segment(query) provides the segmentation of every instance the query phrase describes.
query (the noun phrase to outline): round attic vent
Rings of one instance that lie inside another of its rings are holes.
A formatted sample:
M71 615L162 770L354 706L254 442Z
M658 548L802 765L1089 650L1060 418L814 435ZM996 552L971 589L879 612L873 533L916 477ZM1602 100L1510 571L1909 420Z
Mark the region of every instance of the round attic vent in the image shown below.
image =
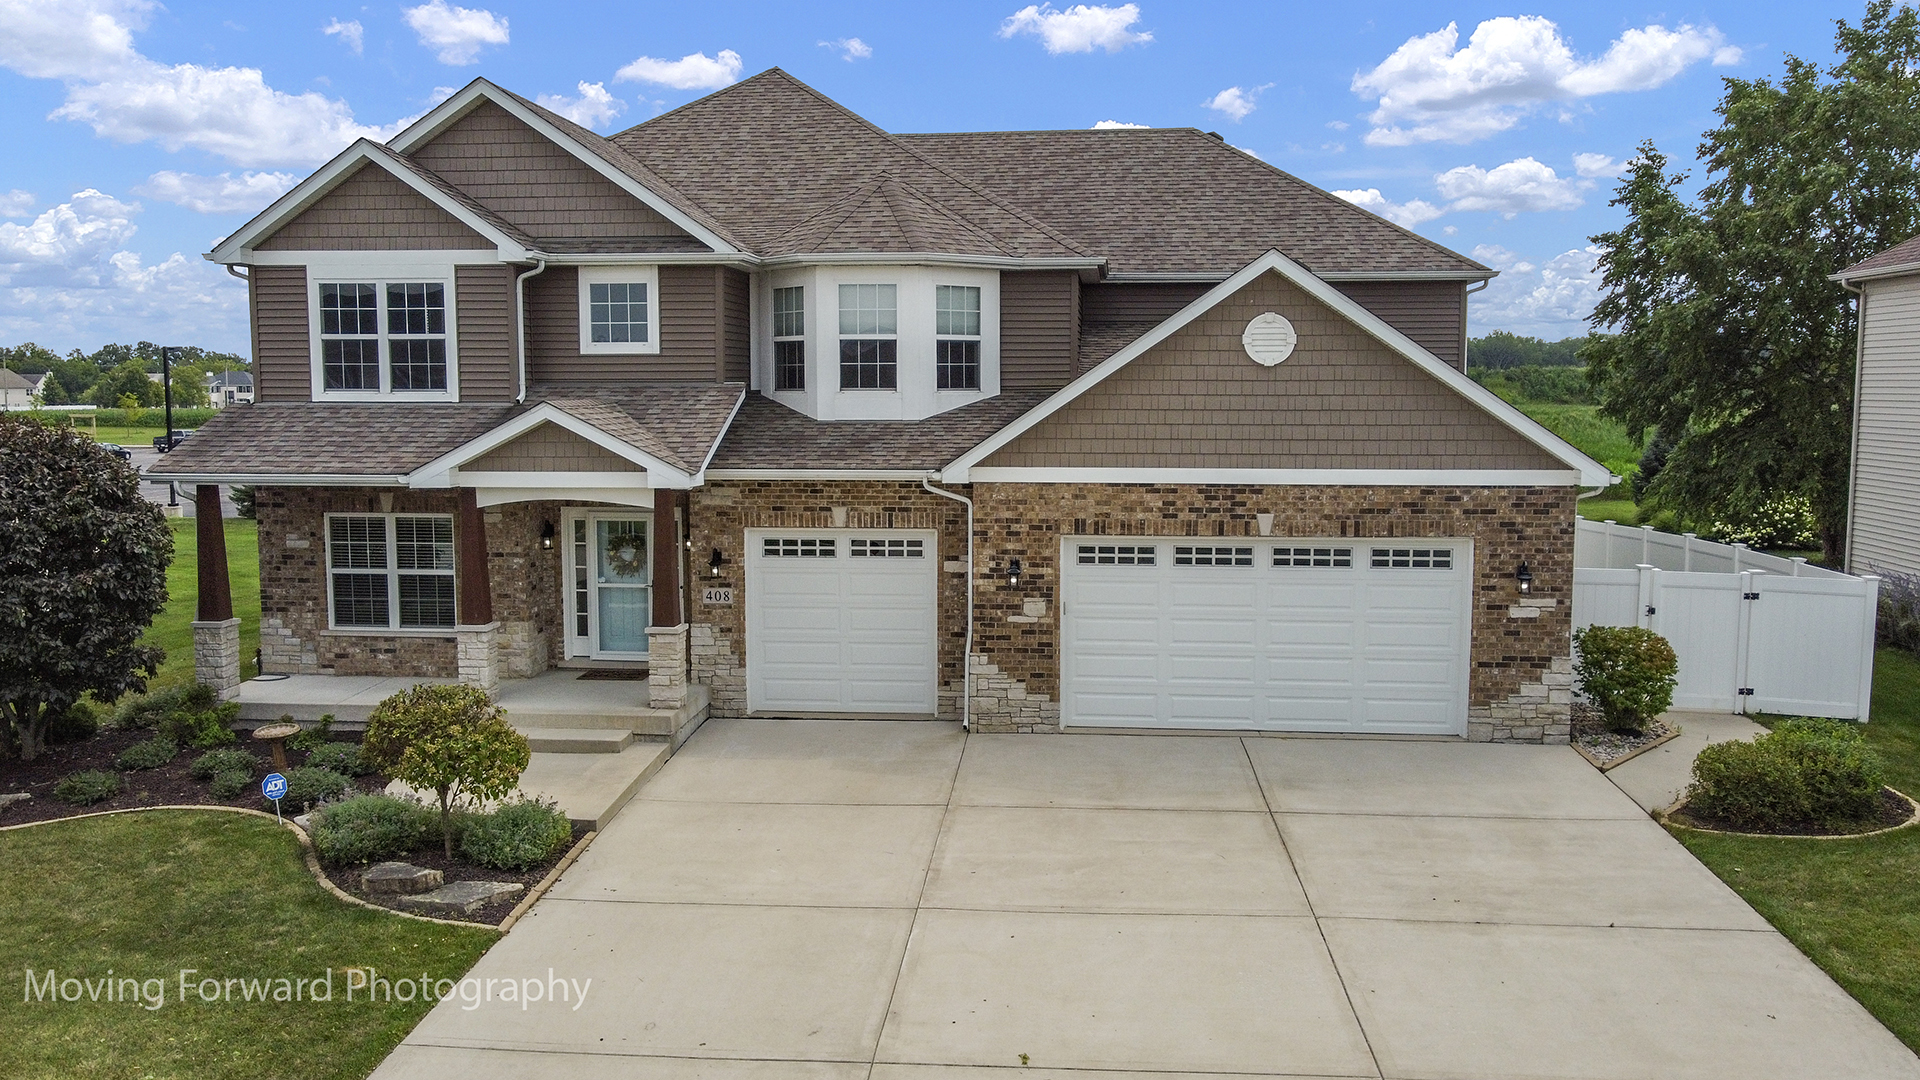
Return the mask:
M1285 318L1277 313L1267 312L1254 317L1248 324L1242 338L1243 347L1251 359L1264 366L1274 366L1285 360L1294 351L1298 338L1293 325Z

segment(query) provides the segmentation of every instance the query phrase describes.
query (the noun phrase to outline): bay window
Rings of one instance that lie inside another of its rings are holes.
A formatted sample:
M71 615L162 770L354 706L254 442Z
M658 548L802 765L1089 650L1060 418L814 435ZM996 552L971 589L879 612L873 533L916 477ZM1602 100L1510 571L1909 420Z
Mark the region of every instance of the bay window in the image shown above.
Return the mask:
M796 391L805 389L805 341L804 286L777 288L773 289L773 333L774 387L775 391Z
M842 390L863 389L896 390L897 386L898 327L897 286L890 284L843 284L839 286L840 386Z
M935 289L936 387L942 390L979 390L981 385L981 288L968 286L937 285Z

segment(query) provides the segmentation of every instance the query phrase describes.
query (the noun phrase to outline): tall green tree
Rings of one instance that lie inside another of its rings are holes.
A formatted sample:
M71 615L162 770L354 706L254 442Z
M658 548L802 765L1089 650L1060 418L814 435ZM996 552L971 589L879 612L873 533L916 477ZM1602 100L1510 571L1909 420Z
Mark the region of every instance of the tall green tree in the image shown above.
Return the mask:
M1827 276L1920 232L1920 18L1910 6L1872 0L1858 26L1837 22L1838 62L1826 67L1790 55L1779 81L1726 79L1717 126L1697 149L1708 180L1691 202L1680 191L1686 180L1651 141L1643 143L1613 201L1629 215L1622 228L1591 238L1601 249L1603 296L1590 319L1596 329L1613 332L1582 349L1606 410L1638 433L1658 427L1675 440L1670 456L1648 492L1656 501L1694 517L1739 517L1785 495L1810 500L1829 562L1844 554L1856 314L1851 295Z

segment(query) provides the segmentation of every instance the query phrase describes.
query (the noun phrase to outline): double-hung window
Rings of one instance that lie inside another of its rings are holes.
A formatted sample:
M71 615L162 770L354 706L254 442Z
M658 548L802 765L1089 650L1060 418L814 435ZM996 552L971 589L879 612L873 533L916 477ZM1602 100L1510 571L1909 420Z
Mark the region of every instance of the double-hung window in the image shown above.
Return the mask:
M327 556L331 626L340 629L446 629L456 625L452 516L392 514L343 515L327 515Z
M445 282L350 282L319 284L322 389L337 392L446 392L449 388L448 317Z
M978 390L981 386L981 291L980 287L937 285L936 290L936 358L937 388L943 390Z
M898 349L897 286L892 284L839 284L840 386L842 390L869 389L896 390L898 383Z
M774 390L779 391L796 391L805 389L805 345L804 286L777 288L773 290L773 342Z

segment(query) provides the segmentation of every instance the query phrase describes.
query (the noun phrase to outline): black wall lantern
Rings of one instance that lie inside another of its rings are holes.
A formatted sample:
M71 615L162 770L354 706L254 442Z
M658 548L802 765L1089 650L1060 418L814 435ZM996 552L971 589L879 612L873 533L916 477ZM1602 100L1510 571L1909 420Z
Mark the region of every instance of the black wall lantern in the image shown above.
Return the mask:
M711 552L711 556L708 564L710 576L718 576L721 567L726 561L720 549L714 548Z
M1015 557L1010 560L1006 573L1008 587L1015 587L1019 585L1023 570L1021 559Z
M1533 579L1533 575L1528 565L1523 562L1518 566L1515 576L1519 592L1524 595L1529 593Z
M545 550L552 550L554 546L556 537L555 528L552 521L543 521L540 536L540 549Z

